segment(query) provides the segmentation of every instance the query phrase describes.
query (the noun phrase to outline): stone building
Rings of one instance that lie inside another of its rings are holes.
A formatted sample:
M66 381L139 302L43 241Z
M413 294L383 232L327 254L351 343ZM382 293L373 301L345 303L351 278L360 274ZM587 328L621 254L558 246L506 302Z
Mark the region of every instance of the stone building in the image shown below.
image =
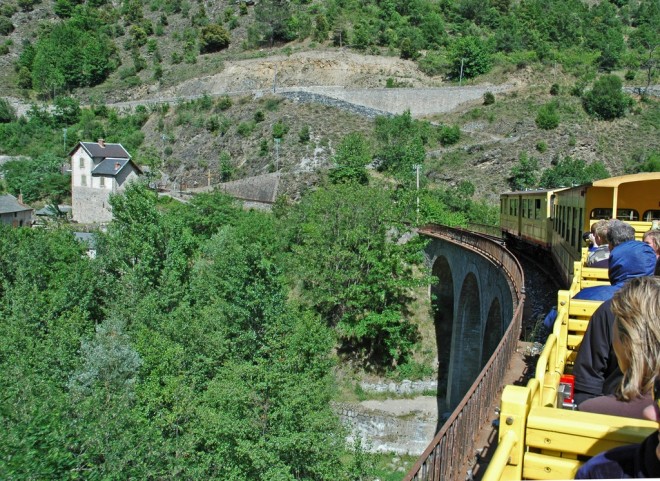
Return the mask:
M72 195L72 218L75 222L84 223L106 223L112 220L112 212L108 201L111 193L117 193L123 191L129 182L138 178L143 173L140 169L131 159L130 155L120 143L106 143L102 138L96 142L79 142L70 153L71 161Z
M9 194L4 195L0 195L0 223L13 226L14 227L31 226L32 220L33 209L21 202L20 195L19 199Z

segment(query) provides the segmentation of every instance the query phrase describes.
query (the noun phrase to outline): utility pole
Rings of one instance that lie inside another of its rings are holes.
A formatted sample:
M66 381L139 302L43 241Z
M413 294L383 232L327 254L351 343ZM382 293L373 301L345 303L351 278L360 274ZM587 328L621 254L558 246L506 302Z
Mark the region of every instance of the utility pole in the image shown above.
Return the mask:
M276 82L278 66L279 65L275 64L275 69L273 81L273 87L272 89L274 95L276 92Z
M463 73L464 60L466 59L462 58L461 59L460 75L459 82L459 87L462 83Z
M276 156L276 171L279 171L279 147L281 139L279 138L275 138L274 140L275 144Z
M420 178L420 172L421 166L420 164L416 164L412 167L416 170L416 188L417 192L416 199L416 224L419 224L419 215L420 205L419 200Z

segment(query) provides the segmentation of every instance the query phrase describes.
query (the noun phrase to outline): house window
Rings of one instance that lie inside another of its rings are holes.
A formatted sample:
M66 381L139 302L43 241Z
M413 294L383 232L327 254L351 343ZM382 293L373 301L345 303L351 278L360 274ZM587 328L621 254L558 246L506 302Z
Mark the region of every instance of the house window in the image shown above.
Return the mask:
M105 177L101 176L100 179L100 187L103 188L105 187Z
M81 186L87 186L87 182L86 175L81 175Z
M85 167L85 161L84 157L80 157L79 162L79 167L82 169L86 168Z

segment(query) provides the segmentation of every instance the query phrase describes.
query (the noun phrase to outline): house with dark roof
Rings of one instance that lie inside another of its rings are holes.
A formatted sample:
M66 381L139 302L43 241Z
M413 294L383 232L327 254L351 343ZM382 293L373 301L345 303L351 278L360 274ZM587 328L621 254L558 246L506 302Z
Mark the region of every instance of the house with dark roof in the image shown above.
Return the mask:
M108 202L110 194L121 192L129 182L138 178L142 173L141 169L131 160L131 156L121 144L115 143L106 143L102 138L95 142L79 142L70 153L71 161L72 195L72 220L81 223L105 223L112 220L111 208Z
M12 195L7 194L5 195L0 195L0 223L10 225L14 227L31 226L33 209L30 207L24 204L18 199Z

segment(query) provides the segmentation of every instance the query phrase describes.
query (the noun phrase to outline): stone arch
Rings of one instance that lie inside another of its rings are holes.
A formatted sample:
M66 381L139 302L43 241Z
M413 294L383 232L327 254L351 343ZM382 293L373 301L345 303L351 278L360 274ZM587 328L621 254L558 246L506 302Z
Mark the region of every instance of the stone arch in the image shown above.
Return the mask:
M449 390L448 395L449 408L453 409L460 401L479 374L481 367L482 332L480 291L478 281L474 273L470 272L466 275L461 288L458 305L457 315L452 343L453 357L450 372Z
M432 274L438 279L437 283L431 285L431 303L433 311L438 359L438 380L437 397L439 401L439 413L448 409L444 402L448 388L448 384L450 368L452 336L453 332L455 298L453 273L450 265L446 257L442 256L437 258L432 267Z
M503 325L502 310L499 298L495 298L491 303L487 316L485 328L482 337L482 354L480 367L483 368L497 347L503 335Z

